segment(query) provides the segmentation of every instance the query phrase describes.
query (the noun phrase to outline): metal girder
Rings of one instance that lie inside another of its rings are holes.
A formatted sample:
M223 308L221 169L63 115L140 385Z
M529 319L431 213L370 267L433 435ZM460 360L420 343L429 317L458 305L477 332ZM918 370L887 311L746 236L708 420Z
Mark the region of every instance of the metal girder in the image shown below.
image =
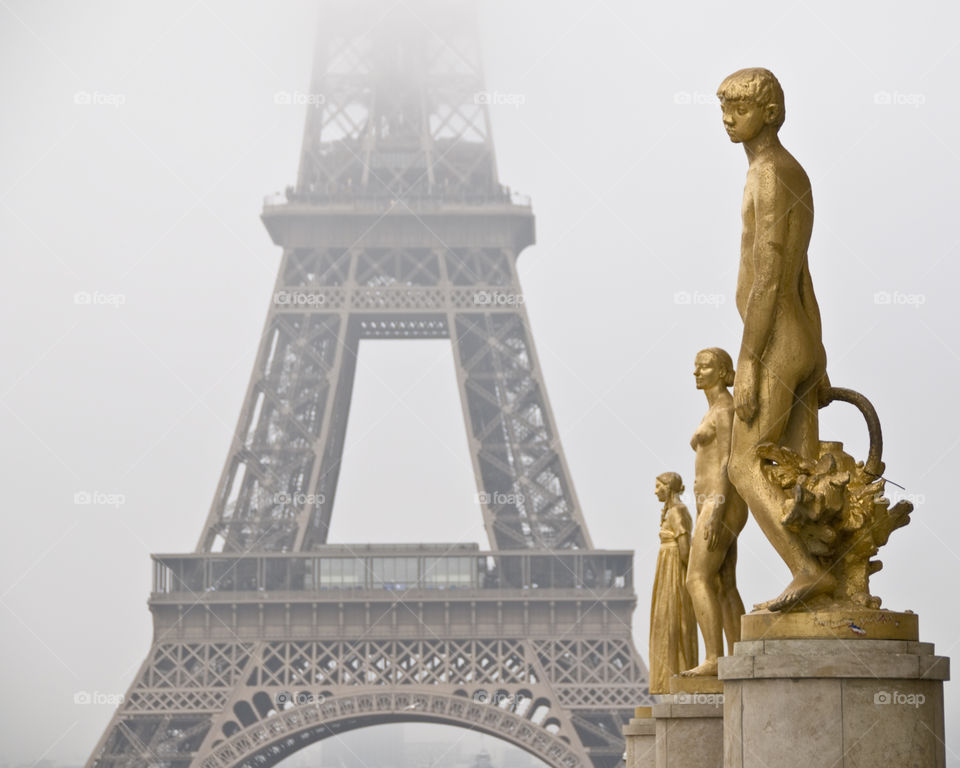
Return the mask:
M337 733L379 723L412 721L444 723L472 728L516 744L555 768L613 768L623 750L620 730L632 714L630 707L649 698L636 680L645 674L641 662L632 672L623 665L639 664L629 638L555 641L524 638L484 639L458 637L405 640L266 640L253 642L157 641L111 724L90 768L141 768L145 765L210 768L270 767L298 749ZM564 685L557 682L558 663L563 667Z

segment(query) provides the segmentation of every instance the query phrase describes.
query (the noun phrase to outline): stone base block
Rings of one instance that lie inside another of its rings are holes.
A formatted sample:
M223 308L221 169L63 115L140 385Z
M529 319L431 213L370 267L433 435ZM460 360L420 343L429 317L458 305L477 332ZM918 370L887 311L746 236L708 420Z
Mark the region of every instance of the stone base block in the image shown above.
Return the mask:
M652 707L636 707L635 715L623 729L626 744L625 763L627 768L656 768L656 721L652 718Z
M907 640L917 641L919 637L918 616L913 613L855 607L848 608L812 611L772 612L764 610L751 612L742 618L741 639L745 641L768 639L811 638Z
M758 640L736 643L734 655L720 659L719 675L724 684L724 768L811 768L816 765L840 768L945 768L943 681L949 678L949 659L934 655L932 644L901 640L792 639L788 640Z
M723 683L716 677L682 677L676 675L670 678L669 690L671 694L694 693L719 694L723 693ZM679 701L683 703L684 699L677 699Z
M723 694L682 692L666 697L667 701L654 705L653 714L656 725L656 768L723 768Z

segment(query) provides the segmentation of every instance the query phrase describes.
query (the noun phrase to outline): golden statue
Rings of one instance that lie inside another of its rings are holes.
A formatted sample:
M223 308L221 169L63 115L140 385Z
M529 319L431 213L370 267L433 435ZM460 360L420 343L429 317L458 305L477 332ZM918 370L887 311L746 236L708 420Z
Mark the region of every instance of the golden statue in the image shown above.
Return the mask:
M679 496L684 489L680 475L671 471L656 477L656 496L663 504L660 527L660 546L658 554L651 609L650 636L650 672L649 689L651 694L668 694L670 677L696 665L698 658L697 626L690 597L686 587L686 574L690 549L691 515Z
M705 646L705 660L698 666L681 672L682 676L717 676L717 658L723 654L725 633L729 652L733 653L733 644L740 640L741 618L744 608L736 583L737 538L747 519L747 505L729 482L727 471L734 411L733 399L728 390L734 381L734 368L730 355L720 348L707 348L696 355L694 373L697 388L704 391L709 407L691 440L691 446L696 452L694 492L697 506L697 517L691 542L686 581Z
M757 607L775 611L797 608L815 609L838 603L877 607L880 599L870 596L865 579L881 565L870 559L893 529L907 523L911 505L902 503L889 510L883 492L880 427L871 405L859 392L830 387L821 335L821 320L808 266L807 249L813 225L813 206L810 182L800 163L781 145L777 134L785 118L783 89L770 71L760 68L739 70L725 79L718 90L725 128L732 142L743 144L749 162L742 206L743 229L736 302L744 327L733 392L734 410L728 475L765 534L791 571L792 580L780 596ZM866 464L856 464L837 443L819 442L818 409L835 400L853 402L864 414L870 427L871 453ZM852 562L844 544L855 549L857 562Z

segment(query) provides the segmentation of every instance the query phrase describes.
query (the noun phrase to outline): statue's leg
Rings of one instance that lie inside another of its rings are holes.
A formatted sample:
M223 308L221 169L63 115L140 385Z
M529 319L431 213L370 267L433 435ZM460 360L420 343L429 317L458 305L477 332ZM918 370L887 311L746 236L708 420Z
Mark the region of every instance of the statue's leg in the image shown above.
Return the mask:
M797 452L806 458L814 460L819 457L819 415L818 390L824 378L824 372L818 371L798 386L795 402L781 444Z
M733 419L728 475L731 482L746 503L764 534L789 567L792 573L803 565L803 559L795 545L794 536L781 525L784 509L784 495L770 483L762 472L762 462L757 453L757 445L766 442L777 443L789 419L792 394L764 369L760 383L759 412L752 422L746 423L737 416Z
M717 674L717 659L723 652L723 634L722 611L718 589L717 575L724 556L725 547L729 540L729 535L721 534L721 538L727 538L727 542L713 550L709 550L704 535L708 513L700 513L698 517L691 543L686 585L692 601L698 625L704 638L705 658L703 663L682 673L685 676L713 676Z
M805 408L806 404L797 403L795 384L782 379L768 367L762 367L761 372L758 416L748 425L736 416L733 425L729 471L730 480L748 505L764 534L790 569L793 579L784 592L773 600L758 606L772 610L782 610L816 594L833 590L832 580L808 552L799 537L781 525L787 500L780 488L776 487L766 478L756 449L760 443L771 442L780 445L792 418L794 407Z
M745 610L736 582L737 541L734 537L721 564L719 576L720 590L720 600L724 632L727 642L728 654L733 654L733 645L740 640L741 626L741 618Z

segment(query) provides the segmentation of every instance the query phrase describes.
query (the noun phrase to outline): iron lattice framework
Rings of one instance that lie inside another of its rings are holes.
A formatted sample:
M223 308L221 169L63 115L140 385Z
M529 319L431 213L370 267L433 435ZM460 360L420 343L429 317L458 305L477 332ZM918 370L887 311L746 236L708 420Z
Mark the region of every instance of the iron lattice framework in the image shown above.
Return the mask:
M516 255L534 240L533 212L498 182L474 20L469 4L448 0L429 7L377 2L327 5L321 22L306 125L297 184L264 205L263 221L283 254L262 340L232 445L195 555L155 556L154 646L87 765L92 768L213 768L271 766L305 745L342 731L377 723L415 720L462 725L512 741L557 768L613 768L624 751L620 729L637 705L648 701L645 670L628 629L636 600L631 581L632 553L593 550L554 426L516 271ZM491 552L467 546L327 545L360 340L450 337L471 453Z

